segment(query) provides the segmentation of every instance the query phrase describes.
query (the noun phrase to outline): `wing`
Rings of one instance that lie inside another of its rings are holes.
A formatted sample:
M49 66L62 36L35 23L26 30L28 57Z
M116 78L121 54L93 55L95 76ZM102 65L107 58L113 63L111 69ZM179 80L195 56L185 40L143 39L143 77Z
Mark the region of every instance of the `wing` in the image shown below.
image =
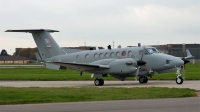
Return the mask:
M66 67L77 70L84 71L89 71L96 70L107 69L111 68L107 65L102 65L92 64L78 63L70 63L56 62L45 62L48 63L58 65Z

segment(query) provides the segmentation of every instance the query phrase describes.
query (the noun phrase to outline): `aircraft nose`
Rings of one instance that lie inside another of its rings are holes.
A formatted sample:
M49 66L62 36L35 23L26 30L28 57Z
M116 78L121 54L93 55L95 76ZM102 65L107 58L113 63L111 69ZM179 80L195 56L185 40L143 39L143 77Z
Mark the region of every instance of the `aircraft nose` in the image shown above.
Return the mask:
M175 65L175 66L179 67L183 65L184 63L184 61L182 59L178 58L174 59L173 61Z

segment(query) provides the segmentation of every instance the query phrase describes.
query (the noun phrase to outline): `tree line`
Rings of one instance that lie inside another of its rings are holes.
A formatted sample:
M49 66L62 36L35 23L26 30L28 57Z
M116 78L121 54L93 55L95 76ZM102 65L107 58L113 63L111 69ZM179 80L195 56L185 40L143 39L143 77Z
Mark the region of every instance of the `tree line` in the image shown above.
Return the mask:
M39 53L37 48L17 48L15 54L14 52L13 56L20 56L28 58L32 60L36 60L35 52L38 52ZM1 52L0 56L9 56L11 55L7 54L7 52L4 48Z

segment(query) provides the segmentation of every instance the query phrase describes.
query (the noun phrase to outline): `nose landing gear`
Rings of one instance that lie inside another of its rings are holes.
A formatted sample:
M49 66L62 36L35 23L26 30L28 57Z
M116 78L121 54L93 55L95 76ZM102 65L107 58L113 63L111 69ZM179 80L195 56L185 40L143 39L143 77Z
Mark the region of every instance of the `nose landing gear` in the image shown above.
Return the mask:
M181 67L177 67L177 73L176 74L178 75L176 79L176 83L178 84L182 84L183 82L183 78L181 76L181 72L180 74Z

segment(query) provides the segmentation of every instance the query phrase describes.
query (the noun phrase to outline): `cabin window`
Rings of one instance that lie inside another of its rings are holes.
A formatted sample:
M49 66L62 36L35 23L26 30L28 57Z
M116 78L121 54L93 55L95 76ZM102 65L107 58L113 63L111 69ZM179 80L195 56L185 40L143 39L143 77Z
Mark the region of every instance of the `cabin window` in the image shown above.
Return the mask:
M109 57L109 53L107 53L109 52L105 53L105 57Z
M117 52L116 55L118 57L120 57L120 52Z
M113 51L110 55L110 57L115 57L113 56L115 55Z
M101 58L103 58L103 53L100 53L99 56Z
M130 51L128 53L129 58L130 57L134 54Z
M126 51L124 51L120 54L123 56L126 56Z
M85 57L87 60L89 58L89 54L86 54Z
M94 58L98 58L98 54L96 52L94 55Z

